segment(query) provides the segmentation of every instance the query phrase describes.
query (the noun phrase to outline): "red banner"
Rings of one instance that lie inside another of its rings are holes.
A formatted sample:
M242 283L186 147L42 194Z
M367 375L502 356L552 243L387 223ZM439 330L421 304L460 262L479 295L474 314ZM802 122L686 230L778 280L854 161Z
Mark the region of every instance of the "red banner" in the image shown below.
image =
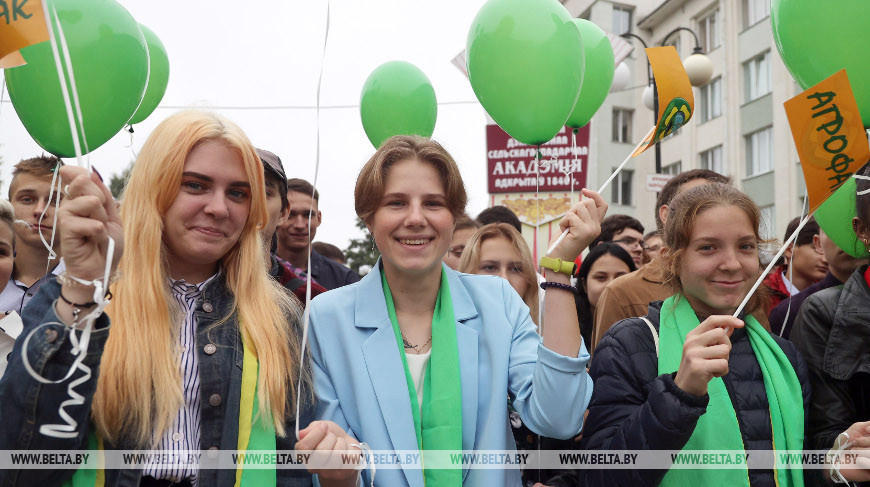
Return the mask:
M585 187L589 148L590 132L588 123L575 134L576 148L572 151L572 129L564 127L554 139L540 147L541 154L540 167L536 173L536 147L523 144L511 137L496 124L487 125L488 188L490 193L505 193L571 191L572 181L575 192Z

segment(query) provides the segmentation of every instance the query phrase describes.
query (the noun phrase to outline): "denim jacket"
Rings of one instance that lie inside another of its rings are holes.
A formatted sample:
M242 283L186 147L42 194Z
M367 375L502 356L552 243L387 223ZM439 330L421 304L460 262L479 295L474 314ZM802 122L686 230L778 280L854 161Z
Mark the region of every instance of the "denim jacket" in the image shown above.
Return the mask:
M97 319L84 364L91 369L91 378L74 389L85 398L85 405L64 408L78 425L78 435L72 439L54 438L38 433L41 424L64 424L58 413L59 405L68 398L67 387L69 382L80 378L84 373L79 370L68 380L56 385L40 384L28 374L21 359L21 348L30 331L39 328L30 339L27 349L30 364L37 373L50 380L58 380L66 374L73 361L68 327L60 323L53 306L60 293L60 285L53 280L42 287L23 312L24 329L12 352L7 370L0 382L0 450L78 450L87 448L87 439L91 429L90 410L96 388L102 354L110 331L109 318L104 314ZM197 305L197 341L201 394L201 450L237 450L243 351L236 313L215 328L209 328L227 315L233 304L233 300L222 275L207 285ZM0 470L0 486L58 486L71 477L75 470L46 469L42 470ZM144 469L106 470L106 487L138 487ZM235 479L235 469L203 470L198 471L199 486L233 486ZM278 486L310 486L312 481L307 471L278 469ZM291 414L286 427L289 437L277 438L277 450L292 450L295 444L293 433L296 425ZM134 449L122 441L117 445L105 444L105 448ZM224 399L216 406L211 405L209 398L216 393ZM217 346L212 354L207 353L205 344L213 344ZM143 391L143 400L148 400L148 391ZM312 417L308 407L304 417Z

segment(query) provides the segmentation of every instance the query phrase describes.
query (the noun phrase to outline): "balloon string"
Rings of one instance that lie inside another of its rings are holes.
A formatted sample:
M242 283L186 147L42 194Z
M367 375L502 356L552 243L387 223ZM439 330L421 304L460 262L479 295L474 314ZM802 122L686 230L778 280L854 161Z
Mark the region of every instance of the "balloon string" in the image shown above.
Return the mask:
M81 104L78 97L77 86L67 43L65 39L65 35L56 12L54 5L52 5L52 9L57 27L59 36L60 43L72 91L72 98L79 125L79 133L81 140L85 147L86 164L82 166L81 161L81 154L77 153L77 162L79 166L91 170L91 165L89 157L89 150L84 127L81 109Z
M571 129L572 147L572 162L569 168L570 187L571 195L570 205L569 206L574 204L574 177L573 179L574 168L577 167L577 154L576 137L577 129Z
M49 9L49 0L44 0L42 4L51 46L66 111L72 139L78 165L82 168L80 142L76 132L75 122L71 105L71 101L65 79L66 79L56 41L54 30L51 21L51 13Z
M62 182L59 173L61 165L59 161L54 167L52 179L50 186L50 193L43 209L38 219L37 228L40 238L44 246L48 251L45 274L48 275L53 260L57 259L57 255L53 248L54 244L57 225L57 220L58 212L56 211L59 206L60 198L60 186ZM55 208L53 222L51 239L50 243L46 240L41 231L41 227L45 214L50 206L53 199L55 200Z
M305 305L303 313L303 332L300 356L299 373L296 400L296 439L299 440L301 403L305 352L307 343L310 317L310 310L312 287L311 262L311 219L309 214L308 225L308 233L309 243L307 255L307 267L308 277L306 281ZM316 145L315 168L311 198L315 199L319 171L320 157L320 103L323 71L330 27L330 1L326 0L326 26L323 41L321 61L318 79L316 97Z
M539 237L539 224L540 220L539 205L539 170L541 162L541 158L540 145L538 145L536 149L535 162L535 171L536 175L535 180L535 184L536 188L535 193L535 241L534 258L536 262L538 261L537 254L538 251L537 246L537 240Z
M792 294L790 293L788 300L787 312L783 321L779 334L782 337L784 333L785 329L790 313L792 306ZM801 214L801 218L803 218L807 210L808 212L808 194L805 194ZM789 276L788 278L790 283L793 283L793 275L794 265L789 264ZM794 252L796 245L796 238L792 245L792 256L794 256Z

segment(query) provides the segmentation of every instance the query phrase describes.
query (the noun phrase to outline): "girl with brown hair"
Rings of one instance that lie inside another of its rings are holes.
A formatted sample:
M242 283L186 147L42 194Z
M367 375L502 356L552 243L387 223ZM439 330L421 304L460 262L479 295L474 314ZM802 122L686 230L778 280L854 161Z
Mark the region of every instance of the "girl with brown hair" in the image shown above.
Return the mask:
M547 297L543 341L536 331L529 309L506 281L489 276L461 274L449 269L442 261L454 231L456 217L464 212L467 196L455 161L437 142L415 136L395 136L387 140L362 169L355 188L356 211L374 237L382 256L376 267L359 282L324 294L311 302L311 350L315 379L317 421L303 431L297 449L341 451L361 440L374 450L412 450L423 452L423 468L412 466L376 472L378 484L396 486L519 485L518 470L445 468L427 468L429 451L512 450L515 446L509 430L506 395L510 395L523 421L539 434L566 439L578 434L592 385L584 368L588 355L581 341L570 283L570 264L598 233L607 205L597 193L584 191L588 199L572 207L560 224L569 234L552 253L564 263L559 272L546 270ZM321 485L354 485L358 479L355 470L317 470Z
M610 329L599 344L589 372L596 383L580 448L607 450L802 450L804 440L804 410L809 398L806 365L793 345L764 329L749 313L765 303L762 294L756 292L740 319L731 316L759 276L760 212L753 200L732 186L715 183L692 188L673 200L664 230L663 271L675 294L663 302L650 303L648 316L623 320ZM803 486L801 469L757 469L585 470L585 485L686 485Z

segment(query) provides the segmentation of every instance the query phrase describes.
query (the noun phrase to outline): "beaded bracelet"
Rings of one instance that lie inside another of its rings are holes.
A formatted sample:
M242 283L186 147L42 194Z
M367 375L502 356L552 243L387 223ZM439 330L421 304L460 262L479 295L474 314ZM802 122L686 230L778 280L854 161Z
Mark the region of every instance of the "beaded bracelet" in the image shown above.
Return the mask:
M553 282L542 282L540 285L541 289L546 290L550 288L560 289L566 291L570 292L576 295L579 295L579 290L575 287L569 284L565 284Z

